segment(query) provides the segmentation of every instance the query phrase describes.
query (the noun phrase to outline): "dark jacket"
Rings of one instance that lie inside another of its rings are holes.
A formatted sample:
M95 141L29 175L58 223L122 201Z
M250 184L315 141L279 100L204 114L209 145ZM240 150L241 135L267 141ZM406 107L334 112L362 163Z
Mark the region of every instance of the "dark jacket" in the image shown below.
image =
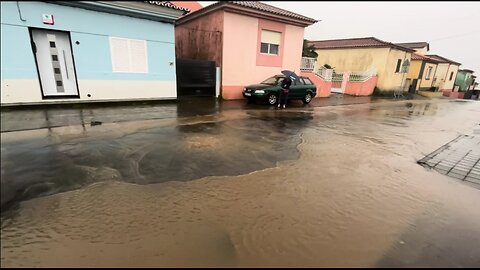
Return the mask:
M286 90L288 91L292 83L291 79L288 77L286 77L286 78L282 80L281 85L282 89Z

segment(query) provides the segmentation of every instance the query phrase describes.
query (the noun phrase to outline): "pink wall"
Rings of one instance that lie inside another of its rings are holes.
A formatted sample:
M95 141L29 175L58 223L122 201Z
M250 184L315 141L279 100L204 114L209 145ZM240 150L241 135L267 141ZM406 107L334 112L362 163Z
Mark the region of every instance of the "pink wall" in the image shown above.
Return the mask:
M184 24L175 27L175 39L176 55L178 58L207 60L215 61L217 66L222 66L222 47L223 15L223 11L216 11L199 19L193 20Z
M364 82L354 82L348 81L346 85L345 92L345 94L356 96L368 96L372 95L377 82L378 77L373 77Z
M450 97L450 98L454 98L463 99L465 94L464 92L454 92L450 90L444 90L443 92L443 96Z
M271 22L244 15L225 12L223 18L223 30L222 87L221 91L223 99L243 99L242 95L242 91L245 85L258 83L273 75L280 74L281 70L288 69L300 72L300 66L304 31L304 27L298 27L275 22ZM281 66L274 60L270 64L262 59L258 59L260 49L259 30L263 29L277 31L283 29L283 44L280 44L280 52Z
M266 29L277 32L281 32L281 44L285 44L285 33L286 25L281 23L275 22L259 19L258 22L257 48L256 61L256 65L259 66L282 67L283 56L285 50L284 46L279 46L279 55L273 55L265 54L260 52L261 44L261 33L262 29Z
M316 97L329 97L331 93L331 89L332 83L331 81L324 81L323 79L316 75L312 72L303 72L303 70L300 74L301 76L308 77L316 86L317 93Z

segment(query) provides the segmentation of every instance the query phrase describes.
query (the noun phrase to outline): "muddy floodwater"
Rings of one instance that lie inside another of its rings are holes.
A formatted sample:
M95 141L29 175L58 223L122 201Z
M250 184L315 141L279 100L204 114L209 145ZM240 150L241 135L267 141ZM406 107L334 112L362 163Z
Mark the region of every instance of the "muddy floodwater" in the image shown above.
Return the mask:
M480 267L480 188L417 165L417 161L462 134L480 136L480 103L439 100L388 101L344 106L315 107L311 106L291 106L284 111L258 105L243 109L233 109L201 114L85 125L77 124L2 133L1 169L2 199L1 234L1 267L146 267L150 266L249 267L413 267Z

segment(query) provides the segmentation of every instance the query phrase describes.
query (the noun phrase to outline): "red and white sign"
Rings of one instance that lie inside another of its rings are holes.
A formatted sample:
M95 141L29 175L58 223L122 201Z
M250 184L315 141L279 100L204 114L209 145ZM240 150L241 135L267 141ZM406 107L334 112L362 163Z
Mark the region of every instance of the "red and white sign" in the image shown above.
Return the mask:
M54 25L54 19L53 15L45 14L42 15L43 23L45 24Z

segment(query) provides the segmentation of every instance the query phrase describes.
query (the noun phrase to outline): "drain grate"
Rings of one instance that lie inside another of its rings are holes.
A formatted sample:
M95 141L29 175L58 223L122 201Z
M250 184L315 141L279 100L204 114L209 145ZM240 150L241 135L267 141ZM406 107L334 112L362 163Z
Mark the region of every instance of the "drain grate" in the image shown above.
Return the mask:
M419 164L425 167L431 168L443 174L463 181L467 181L479 185L480 189L480 136L461 135L450 142L444 145L430 154L418 161Z

